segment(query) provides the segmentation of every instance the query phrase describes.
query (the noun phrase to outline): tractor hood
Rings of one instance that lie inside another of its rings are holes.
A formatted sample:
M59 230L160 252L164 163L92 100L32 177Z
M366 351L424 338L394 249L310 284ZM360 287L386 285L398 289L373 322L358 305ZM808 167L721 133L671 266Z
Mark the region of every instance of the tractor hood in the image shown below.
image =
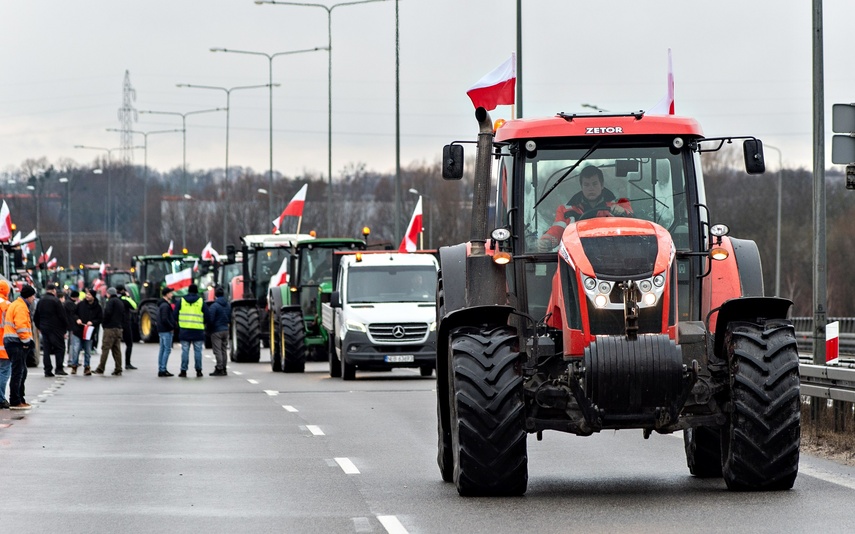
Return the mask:
M559 254L562 259L582 274L602 280L617 280L646 278L663 272L671 265L675 252L673 241L667 230L655 223L640 219L616 217L598 217L569 224L563 233Z

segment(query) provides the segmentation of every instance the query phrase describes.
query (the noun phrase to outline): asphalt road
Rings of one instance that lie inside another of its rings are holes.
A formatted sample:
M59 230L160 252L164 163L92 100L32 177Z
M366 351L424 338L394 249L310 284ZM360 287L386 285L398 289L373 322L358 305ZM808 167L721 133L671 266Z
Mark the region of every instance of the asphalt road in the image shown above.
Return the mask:
M27 387L34 409L24 412L0 410L0 533L231 532L405 533L604 532L852 532L855 528L851 505L855 494L855 469L804 455L794 490L778 493L731 493L720 480L694 480L686 468L681 437L655 435L644 441L640 431L607 432L585 438L547 432L541 442L529 437L529 490L523 498L460 498L451 484L442 483L436 463L435 380L418 377L418 370L358 374L354 383L329 378L325 363L309 363L305 375L272 374L269 364L231 364L229 377L209 377L214 365L206 348L204 378L157 378L155 345L136 345L133 355L138 369L120 376L75 376L48 378L31 367ZM168 369L177 374L180 350L174 348Z

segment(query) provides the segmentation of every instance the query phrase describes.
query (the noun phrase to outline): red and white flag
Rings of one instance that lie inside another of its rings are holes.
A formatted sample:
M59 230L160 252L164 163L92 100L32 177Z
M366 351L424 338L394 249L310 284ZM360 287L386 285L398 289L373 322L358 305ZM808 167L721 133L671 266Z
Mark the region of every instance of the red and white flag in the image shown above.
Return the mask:
M102 260L99 270L100 275L102 280L105 280L106 276L106 266L104 262Z
M418 240L419 234L423 231L422 212L422 199L420 195L412 217L410 221L406 232L399 246L399 252L412 252L418 250Z
M303 212L304 205L306 197L308 184L304 184L291 200L278 218L272 221L274 228L272 233L278 232L285 216L292 216L301 217Z
M199 269L199 261L197 258L194 262L192 269L193 273L197 273Z
M482 107L489 111L494 109L499 105L513 105L515 101L516 69L515 53L512 53L510 58L478 81L466 92L475 108Z
M83 325L83 340L91 340L93 336L94 330L95 332L95 327L91 325Z
M0 208L0 241L9 241L12 236L12 222L9 207L4 199Z
M271 278L269 286L272 287L282 286L287 284L289 280L288 269L289 257L285 257L279 269L275 275Z
M219 255L216 250L212 246L212 242L209 241L202 251L201 256L202 261L213 261L219 259Z
M674 80L672 64L671 50L669 47L668 52L668 64L667 87L667 94L654 106L645 113L655 115L675 115L675 99Z
M12 239L11 244L12 246L19 245L21 242L21 233L19 230Z
M165 280L167 286L177 290L180 289L189 287L192 282L192 268L189 267L174 274L167 274Z
M40 255L36 264L47 263L50 258L52 254L52 246L50 246L47 250L47 251Z
M58 262L56 258L51 258L47 263L47 268L52 269L56 268L58 264Z
M166 254L171 256L172 254L173 256L173 251L174 245L173 240L170 240L169 246L167 251Z
M22 245L36 242L37 237L36 230L32 230L32 231L22 238L19 237L20 231L16 236L17 241L14 242L14 244L20 244Z

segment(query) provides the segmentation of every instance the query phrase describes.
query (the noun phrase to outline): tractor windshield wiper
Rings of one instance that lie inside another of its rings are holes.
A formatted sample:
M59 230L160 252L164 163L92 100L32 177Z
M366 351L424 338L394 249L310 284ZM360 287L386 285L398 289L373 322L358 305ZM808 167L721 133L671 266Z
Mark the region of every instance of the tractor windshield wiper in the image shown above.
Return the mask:
M598 148L601 140L597 140L593 146L579 159L562 175L559 178L540 198L534 205L533 209L537 208L539 204L549 196L563 181L567 177Z

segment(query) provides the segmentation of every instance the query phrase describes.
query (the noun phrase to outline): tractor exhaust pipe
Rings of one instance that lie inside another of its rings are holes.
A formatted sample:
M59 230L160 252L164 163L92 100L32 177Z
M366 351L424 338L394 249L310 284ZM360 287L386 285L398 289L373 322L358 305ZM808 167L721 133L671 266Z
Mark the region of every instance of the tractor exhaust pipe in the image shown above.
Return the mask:
M494 132L491 118L487 110L479 106L474 114L479 125L474 183L470 238L471 248L470 256L484 256L486 252L485 246L488 233L487 222L487 210L489 194L491 173L491 160Z

